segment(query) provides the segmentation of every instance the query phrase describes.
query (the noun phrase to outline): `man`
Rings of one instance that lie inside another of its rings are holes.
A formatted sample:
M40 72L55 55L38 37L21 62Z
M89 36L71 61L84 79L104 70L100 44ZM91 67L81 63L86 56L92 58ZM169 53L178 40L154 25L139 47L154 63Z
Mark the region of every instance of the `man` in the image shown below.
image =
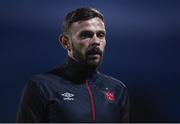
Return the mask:
M61 44L67 51L68 56L65 64L59 68L53 70L46 73L35 75L25 86L22 96L17 116L17 122L128 122L129 114L129 106L127 91L125 85L120 81L111 77L98 72L97 68L102 61L104 51L106 43L105 37L106 33L103 15L99 11L94 8L90 8L80 8L68 13L64 21L63 28L63 32L59 39Z

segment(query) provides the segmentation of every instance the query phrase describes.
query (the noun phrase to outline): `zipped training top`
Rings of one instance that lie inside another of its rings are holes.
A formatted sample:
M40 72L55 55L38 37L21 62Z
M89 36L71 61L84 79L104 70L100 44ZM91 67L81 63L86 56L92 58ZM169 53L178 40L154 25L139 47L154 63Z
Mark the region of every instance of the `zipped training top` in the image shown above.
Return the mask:
M26 84L23 91L17 115L17 122L129 122L129 104L127 90L125 85L120 81L116 79L109 76L103 74L97 71L86 71L76 62L68 57L68 62L61 67L46 73L36 75L31 78Z

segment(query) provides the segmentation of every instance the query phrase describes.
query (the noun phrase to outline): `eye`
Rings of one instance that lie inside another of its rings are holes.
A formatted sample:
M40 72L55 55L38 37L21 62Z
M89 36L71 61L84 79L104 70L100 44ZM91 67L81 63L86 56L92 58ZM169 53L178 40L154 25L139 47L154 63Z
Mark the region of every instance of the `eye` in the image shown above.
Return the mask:
M93 32L89 31L84 31L80 33L79 38L81 39L92 38L94 34Z
M101 38L101 39L105 37L105 32L104 31L101 31L97 32L97 37Z

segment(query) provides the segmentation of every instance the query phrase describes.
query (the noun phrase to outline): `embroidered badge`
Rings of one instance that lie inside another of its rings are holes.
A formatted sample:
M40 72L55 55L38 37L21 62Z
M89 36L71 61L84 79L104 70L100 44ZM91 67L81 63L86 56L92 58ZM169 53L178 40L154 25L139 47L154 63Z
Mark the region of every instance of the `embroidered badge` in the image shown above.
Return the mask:
M105 98L109 101L114 102L115 101L115 97L113 92L109 91L106 91L105 94Z

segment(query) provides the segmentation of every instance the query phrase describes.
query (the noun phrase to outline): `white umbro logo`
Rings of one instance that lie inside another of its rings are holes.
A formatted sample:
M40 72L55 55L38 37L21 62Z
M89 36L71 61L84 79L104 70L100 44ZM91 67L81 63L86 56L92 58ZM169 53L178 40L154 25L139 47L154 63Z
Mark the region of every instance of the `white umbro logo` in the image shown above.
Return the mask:
M64 96L63 97L63 100L74 100L73 96L75 95L71 93L66 92L60 95Z

